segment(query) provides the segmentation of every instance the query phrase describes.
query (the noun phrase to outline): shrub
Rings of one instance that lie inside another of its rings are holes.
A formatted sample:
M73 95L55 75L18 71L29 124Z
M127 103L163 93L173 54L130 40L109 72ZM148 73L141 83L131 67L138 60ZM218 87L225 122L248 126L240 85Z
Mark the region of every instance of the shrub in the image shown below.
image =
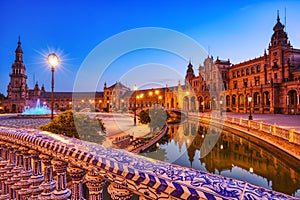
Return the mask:
M140 123L145 124L147 124L151 122L151 120L149 114L149 110L145 111L146 110L142 110L140 113L139 119Z
M40 127L42 130L47 131L58 134L83 140L92 142L99 143L101 144L105 139L105 133L106 129L103 122L102 123L102 119L90 118L89 116L81 114L75 114L70 110L68 110L51 120L49 124ZM75 120L76 124L74 122Z

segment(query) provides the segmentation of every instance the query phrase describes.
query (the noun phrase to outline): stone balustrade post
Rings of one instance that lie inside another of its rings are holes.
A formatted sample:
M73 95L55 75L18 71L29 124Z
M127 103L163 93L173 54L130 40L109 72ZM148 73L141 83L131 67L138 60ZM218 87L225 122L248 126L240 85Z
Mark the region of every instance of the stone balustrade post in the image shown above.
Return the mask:
M276 136L276 126L277 126L275 122L273 126L273 130L273 132L271 128L272 126L270 126L270 130L271 134Z
M70 195L71 195L71 191L67 188L66 177L66 171L68 163L67 163L63 161L54 159L53 161L52 159L52 163L54 167L54 169L57 175L56 178L56 187L54 191L51 196L52 198L50 199L59 200L67 200Z
M56 184L53 177L53 166L51 162L52 159L53 158L47 155L41 154L39 156L41 159L43 164L44 170L44 180L40 186L41 190L42 188L42 193L38 196L40 200L41 199L46 200L50 200L51 198L51 196L55 188Z
M15 199L15 195L16 196L13 189L14 184L21 180L20 174L23 168L23 156L21 150L19 149L20 147L16 145L12 145L13 150L16 156L15 165L15 166L11 171L13 176L8 180L7 180L5 184L7 185L8 189L8 194L9 194L8 198L11 199Z
M248 131L251 127L251 121L253 120L248 120Z
M115 200L126 200L131 198L133 194L132 192L118 184L112 182L112 184L111 182L107 189L109 194L110 194L112 199Z
M105 183L105 180L97 173L93 171L88 171L87 175L85 177L87 181L86 185L87 185L89 192L89 200L102 200L103 198L102 194L103 190L103 187Z
M42 188L39 188L40 184L43 182L44 178L44 177L42 174L41 158L39 156L39 152L38 152L34 150L30 150L29 152L32 156L33 162L33 173L29 180L29 181L31 184L31 185L28 191L30 192L31 196L29 199L32 200L38 200L38 195L42 192Z
M263 122L261 120L259 123L259 130L262 131Z
M71 200L84 200L83 193L83 186L82 184L83 178L85 174L85 170L82 169L73 165L68 168L69 170L70 175L72 180L72 191Z
M15 166L15 153L12 147L12 144L7 143L5 144L9 153L8 154L8 162L6 166L5 167L1 169L0 177L1 185L1 194L0 199L8 199L8 190L7 181L14 175L12 171L11 173L12 170Z
M289 132L289 142L292 142L293 144L294 140L294 136L295 128L291 128Z
M16 186L16 199L19 200L25 199L29 197L30 195L28 188L30 187L31 183L29 180L33 172L32 171L32 167L31 156L29 152L28 148L23 147L23 149L21 146L21 150L23 154L23 171L21 171L20 176L21 176L21 180L15 184Z

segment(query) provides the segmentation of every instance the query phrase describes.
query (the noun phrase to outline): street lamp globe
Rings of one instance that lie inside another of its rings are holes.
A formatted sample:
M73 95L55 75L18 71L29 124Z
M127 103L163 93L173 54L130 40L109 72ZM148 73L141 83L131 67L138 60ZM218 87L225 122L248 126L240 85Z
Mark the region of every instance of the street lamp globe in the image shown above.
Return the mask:
M252 102L252 97L250 96L248 96L248 102L252 103L250 102Z
M59 65L60 61L58 57L55 53L51 53L50 55L49 53L47 60L50 66L55 68L55 67Z

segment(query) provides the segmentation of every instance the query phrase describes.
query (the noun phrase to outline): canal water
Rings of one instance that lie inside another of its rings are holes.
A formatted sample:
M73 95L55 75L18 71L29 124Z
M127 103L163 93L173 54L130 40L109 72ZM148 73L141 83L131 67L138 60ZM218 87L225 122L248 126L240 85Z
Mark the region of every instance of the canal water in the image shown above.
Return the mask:
M216 127L205 125L200 125L195 122L187 122L183 124L169 126L168 133L161 140L146 151L140 154L145 156L175 164L216 174L245 181L260 186L298 197L300 198L300 161L292 157L273 146L259 140L246 135L234 134Z

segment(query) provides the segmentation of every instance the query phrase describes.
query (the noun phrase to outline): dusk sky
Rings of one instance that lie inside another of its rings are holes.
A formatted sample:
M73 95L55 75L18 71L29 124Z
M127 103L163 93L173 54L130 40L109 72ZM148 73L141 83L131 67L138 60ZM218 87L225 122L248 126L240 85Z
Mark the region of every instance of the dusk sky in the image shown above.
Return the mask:
M53 51L58 53L61 57L62 63L55 72L55 91L72 91L74 82L77 72L84 60L94 48L102 42L118 33L132 29L146 27L157 27L170 29L184 34L198 42L203 48L215 57L226 60L229 58L232 63L237 63L260 56L268 46L273 31L272 29L276 22L277 10L279 10L282 24L284 20L284 15L286 7L286 30L292 45L296 48L300 48L300 1L214 1L210 3L206 1L127 1L99 1L93 0L85 1L63 0L65 1L3 0L0 3L0 25L1 29L0 36L0 93L7 95L7 87L12 64L15 58L15 50L17 46L18 36L20 35L24 54L23 58L27 71L27 84L31 90L37 80L40 85L45 84L46 90L50 92L51 72L45 61L45 55ZM99 78L98 90L102 90L104 81L110 85L120 80L122 76L137 66L152 63L157 63L171 67L182 76L181 81L183 79L189 59L191 59L196 73L199 63L192 52L191 57L183 59L162 51L146 49L139 51L135 51L122 56L111 64L103 76ZM133 83L129 81L124 83L131 87ZM171 81L165 82L169 85L175 84ZM134 39L127 42L135 43Z

